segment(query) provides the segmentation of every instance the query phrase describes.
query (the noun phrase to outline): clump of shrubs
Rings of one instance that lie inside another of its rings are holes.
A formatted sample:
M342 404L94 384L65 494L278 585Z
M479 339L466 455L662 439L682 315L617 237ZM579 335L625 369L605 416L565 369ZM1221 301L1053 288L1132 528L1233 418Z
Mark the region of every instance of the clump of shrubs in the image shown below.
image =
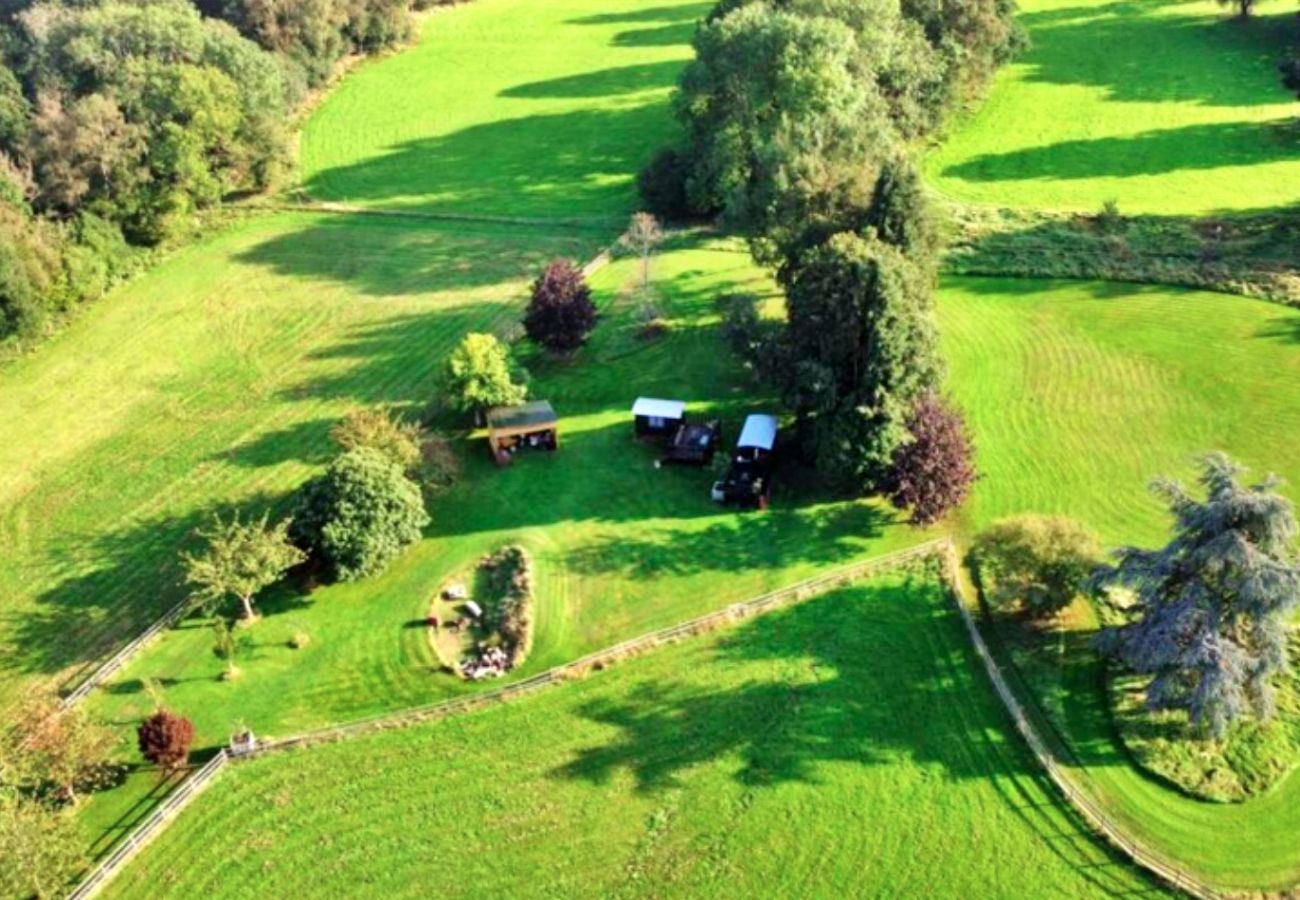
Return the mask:
M509 545L484 558L478 566L486 578L490 600L484 612L485 626L499 634L512 667L521 665L531 651L534 631L531 559L522 547Z
M455 483L459 476L459 464L450 443L444 435L426 430L420 424L408 421L382 408L370 408L352 411L331 430L331 436L344 452L366 447L377 451L392 461L424 488L431 491L443 490Z
M1019 604L1031 618L1048 618L1065 609L1081 592L1100 562L1101 550L1098 538L1084 526L1066 517L1029 515L996 521L977 538L971 551L986 595L996 604L1004 607Z
M420 461L423 436L421 427L416 423L408 422L380 407L353 410L331 429L330 435L344 452L367 447L379 452L407 471L414 469Z
M187 764L194 737L194 727L190 720L161 707L137 727L138 746L145 759L167 771L174 771Z

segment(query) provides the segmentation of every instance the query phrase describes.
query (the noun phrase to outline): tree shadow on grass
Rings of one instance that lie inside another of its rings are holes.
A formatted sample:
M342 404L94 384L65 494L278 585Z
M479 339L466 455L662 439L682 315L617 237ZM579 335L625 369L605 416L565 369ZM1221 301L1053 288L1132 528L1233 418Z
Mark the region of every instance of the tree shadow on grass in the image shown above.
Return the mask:
M682 65L678 60L668 60L659 62L604 69L599 71L513 86L502 91L500 96L515 98L593 98L619 96L669 88L674 84Z
M566 556L566 568L583 575L617 573L640 580L691 575L705 571L751 572L787 567L801 561L833 566L861 556L870 549L870 542L881 537L885 527L899 523L899 517L882 506L866 502L826 506L781 506L782 501L797 502L791 494L776 497L777 506L765 512L754 512L698 530L661 528L647 537L608 536L573 551Z
M444 305L453 309L457 304L450 299L456 292L485 290L523 278L557 255L584 257L607 238L607 234L559 226L547 230L465 222L449 222L363 214L303 216L303 227L280 233L236 255L236 262L298 279L305 278L328 285L346 285L350 291L373 298L397 298L447 294Z
M752 790L793 782L818 786L830 777L827 765L886 766L904 762L934 771L949 781L986 780L1005 798L1012 813L1038 834L1050 850L1101 887L1132 889L1134 871L1058 805L978 671L978 664L932 582L924 585L849 588L748 622L720 641L695 648L681 660L685 667L707 667L710 678L693 681L685 671L678 682L642 681L629 692L588 701L576 714L611 729L609 741L577 750L569 762L550 773L553 778L607 784L621 771L631 775L639 792L652 793L684 787L693 768L724 762L737 783ZM713 688L730 666L738 669L735 688ZM756 661L771 663L757 679L745 669ZM1029 780L1036 782L1039 798L1026 793Z
M693 680L643 682L628 695L592 701L579 709L579 716L618 729L610 741L580 751L553 776L605 783L620 769L632 773L639 790L650 792L681 786L680 777L693 767L725 757L740 757L735 780L749 786L772 785L787 781L819 782L822 762L886 765L900 758L939 765L950 779L986 777L989 762L970 752L959 701L975 692L974 667L954 642L937 650L928 633L946 616L934 587L920 589L891 586L847 589L760 617L684 661L688 665L743 669L756 660L780 662L769 680L744 682L737 688L719 690ZM992 702L978 696L985 719L997 719ZM1023 772L1024 758L1015 761Z
M1269 338L1285 344L1300 344L1300 312L1276 317L1270 319L1265 327L1259 331L1257 336L1264 338Z
M631 11L600 13L569 20L566 24L596 25L629 23L682 22L694 22L703 19L713 8L715 3L711 0L695 3L648 7Z
M385 155L322 171L303 185L313 197L443 213L602 220L616 228L636 204L633 178L655 151L675 130L666 94L652 101L605 110L591 109L510 118L462 129L451 134L405 142L389 148ZM631 94L672 84L671 64L632 66L510 89L521 92L510 96L553 97L595 97Z
M60 675L59 688L67 690L92 672L107 655L130 640L187 595L180 554L197 549L196 531L210 524L215 515L226 519L238 512L246 517L266 509L283 509L287 498L261 495L238 502L214 504L179 514L148 519L110 533L65 536L51 554L54 568L75 571L35 597L35 605L3 611L0 621L13 649L0 655L0 685L28 675Z
M1222 107L1246 107L1287 102L1275 69L1283 52L1295 40L1293 15L1256 16L1245 21L1218 14L1168 14L1168 9L1187 5L1179 0L1119 0L1104 4L1083 4L1020 14L1020 20L1030 31L1031 48L1017 60L1029 81L1066 85L1087 85L1105 88L1107 100L1122 102L1179 102Z
M943 175L971 182L1152 176L1177 171L1253 165L1300 159L1300 136L1292 122L1205 124L1145 132L1131 136L1067 141L1003 153L982 155L946 168Z

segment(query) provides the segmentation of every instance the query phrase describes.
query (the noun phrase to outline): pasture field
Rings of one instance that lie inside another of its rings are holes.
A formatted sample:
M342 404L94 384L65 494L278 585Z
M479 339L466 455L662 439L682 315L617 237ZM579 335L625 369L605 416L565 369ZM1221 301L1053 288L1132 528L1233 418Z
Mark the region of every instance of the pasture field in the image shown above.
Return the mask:
M1170 523L1162 506L1144 487L1161 473L1190 478L1195 455L1214 449L1225 449L1262 479L1271 470L1286 479L1283 491L1300 498L1300 460L1294 448L1300 430L1300 310L1237 297L1147 286L992 279L950 279L939 297L944 348L950 367L949 386L970 417L982 477L965 512L964 529L971 532L999 516L1028 512L1063 513L1097 529L1109 547L1128 542L1151 546L1165 541ZM1059 630L1030 651L1016 654L1031 688L1049 709L1073 755L1079 777L1145 845L1178 861L1219 887L1232 890L1279 890L1299 879L1300 779L1294 772L1270 793L1241 804L1217 804L1191 799L1136 768L1115 734L1097 658L1088 643L1097 620L1082 604Z
M619 226L638 204L633 175L676 129L667 100L681 66L691 57L690 41L696 24L713 4L707 0L564 0L477 0L428 15L419 46L360 68L342 82L305 126L301 158L303 186L312 197L381 208L530 217L593 218Z
M913 894L980 897L1152 895L1161 893L1106 851L1060 807L1007 722L947 601L931 581L892 576L767 615L728 630L681 643L528 699L436 723L234 765L111 885L110 896L240 896L249 894L426 896L432 888L444 896L798 896Z
M997 517L1030 512L1067 514L1099 531L1107 545L1161 542L1170 526L1163 505L1145 487L1159 475L1192 479L1197 455L1222 449L1250 468L1258 480L1271 471L1286 479L1285 493L1300 500L1300 456L1295 452L1300 420L1300 310L1245 298L1165 287L1085 282L1050 282L1021 279L950 278L938 296L943 351L949 365L948 387L965 411L974 433L981 478L962 516L966 530L978 529Z
M133 635L182 596L178 556L193 529L221 509L275 505L330 456L328 428L345 411L358 405L385 402L421 406L433 398L433 373L441 357L467 329L491 330L514 317L525 279L551 255L588 256L599 243L587 234L460 225L454 230L374 218L286 215L253 219L185 251L90 311L49 346L0 370L0 640L0 706L13 698L32 678L56 678Z
M1033 46L1004 69L977 114L928 156L927 177L940 192L958 200L1007 206L1094 212L1107 200L1116 200L1123 213L1204 214L1278 208L1300 201L1300 153L1294 97L1281 86L1277 66L1296 34L1294 9L1286 3L1262 2L1250 21L1233 20L1227 10L1205 0L1022 0L1020 17Z
M383 402L421 409L433 398L432 372L450 346L469 330L492 330L515 317L526 279L554 255L586 260L618 233L633 202L635 169L671 132L667 94L704 4L486 1L431 13L421 45L362 67L343 81L307 124L302 150L311 189L319 183L390 185L441 204L454 195L460 211L598 218L600 227L516 229L469 223L437 228L421 220L285 215L246 220L185 251L98 305L43 351L0 372L0 708L32 677L61 677L130 637L179 598L176 553L188 534L217 510L277 502L329 457L328 425L351 406ZM390 153L391 142L415 137L474 139L439 152ZM321 196L362 201L364 192L350 188Z
M286 735L370 714L409 707L474 689L437 669L422 623L431 596L447 578L504 543L524 544L537 562L537 630L534 650L518 674L527 675L612 643L690 618L859 558L929 538L933 534L897 524L894 512L876 503L835 501L794 465L784 469L770 512L752 515L721 509L709 499L710 469L654 468L655 452L632 440L629 407L637 394L686 398L695 413L721 416L725 438L733 441L745 414L772 406L726 351L716 328L715 296L733 291L771 292L773 288L738 242L685 236L658 257L652 271L671 330L654 342L640 338L626 288L636 277L637 262L621 259L592 278L603 317L588 347L562 364L531 356L533 396L550 399L561 416L561 449L553 456L526 456L504 471L493 467L480 436L458 442L465 468L461 485L433 501L427 539L407 550L383 576L319 589L304 597L287 587L264 598L264 619L247 633L252 644L237 661L243 675L235 682L224 682L207 623L196 618L162 637L89 702L115 722L134 723L151 709L140 679L151 677L163 683L168 705L195 720L198 746L222 745L238 723L266 736ZM96 845L133 823L154 775L146 772L122 788L92 797L82 820ZM430 333L399 321L391 330L397 369L429 351L425 369L440 357ZM323 417L316 443L303 436L303 452L317 463L331 453ZM311 635L311 645L296 651L286 644L296 630ZM399 397L417 404L426 396Z

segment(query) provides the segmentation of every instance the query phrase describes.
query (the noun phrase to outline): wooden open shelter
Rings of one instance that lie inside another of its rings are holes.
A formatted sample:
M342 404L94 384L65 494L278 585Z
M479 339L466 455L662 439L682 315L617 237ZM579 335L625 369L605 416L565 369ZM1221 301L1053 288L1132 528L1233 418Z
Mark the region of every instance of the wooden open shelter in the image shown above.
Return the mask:
M518 450L532 448L553 451L558 449L558 417L548 400L538 400L516 406L496 407L487 412L487 422L489 447L494 459L501 465L508 464Z

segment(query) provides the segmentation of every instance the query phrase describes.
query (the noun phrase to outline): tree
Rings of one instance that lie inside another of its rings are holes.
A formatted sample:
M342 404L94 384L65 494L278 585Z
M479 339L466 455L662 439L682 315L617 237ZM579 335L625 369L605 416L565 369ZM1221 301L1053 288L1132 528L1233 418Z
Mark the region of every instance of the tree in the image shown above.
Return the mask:
M996 521L979 535L971 550L979 568L981 581L986 592L996 602L1004 605L1019 602L1032 617L1039 618L1051 616L1066 608L1084 590L1090 576L1098 566L1101 554L1098 539L1082 525L1068 518L1051 516L1023 516Z
M963 418L934 393L920 397L905 422L910 437L898 446L894 452L889 488L890 501L899 509L911 509L911 522L919 525L930 524L964 502L976 477L971 444Z
M850 227L845 217L869 206L877 163L898 143L886 100L872 80L862 77L860 48L854 31L840 20L776 10L761 2L741 7L699 28L694 41L696 59L683 71L675 108L686 129L692 170L686 184L691 205L702 210L721 209L728 224L751 236L765 261L775 259L789 242L800 240L805 229L827 234Z
M107 0L91 4L40 4L22 14L25 64L40 92L38 112L28 148L41 185L40 202L65 213L89 206L119 224L136 242L153 243L168 235L192 209L213 203L231 189L266 187L285 156L286 84L276 60L223 23L206 19L186 0L152 0L148 4Z
M40 185L40 199L49 207L66 212L76 209L88 196L110 198L117 203L138 189L146 176L142 167L146 149L145 134L140 126L129 123L115 100L99 94L91 94L67 106L55 95L47 93L41 97L32 131L31 151Z
M778 374L787 402L797 412L801 433L809 440L818 467L847 490L863 494L886 486L896 449L909 437L905 421L915 402L937 383L940 371L929 274L909 261L898 249L871 238L841 233L806 253L797 267L784 273L787 297L787 320L781 357L784 370Z
M31 695L20 705L3 734L3 746L0 750L0 784L24 789L28 793L57 802L77 803L81 791L94 789L105 784L114 771L109 755L119 742L117 736L100 722L91 718L84 707L76 705L64 707L54 694L42 691Z
M240 602L242 617L247 621L254 619L253 601L256 594L277 581L292 567L304 561L305 556L289 539L289 523L269 524L269 514L264 514L261 519L245 523L236 515L227 523L215 517L212 528L200 535L209 543L206 551L198 555L185 555L186 580L194 588L192 596L208 613L232 597Z
M620 243L638 253L641 261L641 287L643 291L649 288L649 268L651 255L656 247L663 241L664 235L656 216L646 212L639 212L633 215L628 228L620 239Z
M418 540L429 519L418 487L406 476L401 467L375 449L362 447L343 454L321 475L306 483L300 493L291 529L295 542L329 565L336 580L354 581L381 571L406 545Z
M1293 545L1298 530L1292 504L1276 491L1276 478L1247 488L1237 481L1243 470L1222 453L1202 459L1200 481L1207 498L1199 502L1174 481L1158 480L1153 488L1167 503L1175 520L1174 537L1165 547L1150 551L1127 546L1116 552L1117 564L1104 570L1095 581L1099 588L1124 588L1132 591L1132 603L1123 610L1129 622L1104 630L1098 641L1099 650L1151 679L1146 688L1146 704L1152 710L1186 710L1192 729L1220 738L1243 715L1267 719L1274 709L1273 679L1287 670L1286 638L1289 614L1300 604L1300 569Z
M66 895L69 884L82 868L82 835L69 812L50 808L12 788L0 785L0 859L5 861L0 867L0 897L61 897Z
M190 720L160 707L149 717L142 721L137 730L138 746L144 758L168 771L173 771L184 766L188 760L194 737L194 727Z
M590 290L581 271L568 260L556 259L550 263L532 285L530 300L523 321L525 331L531 339L555 353L570 353L582 346L596 323L597 315Z
M331 429L330 435L344 452L366 446L379 451L408 472L413 471L421 462L421 448L425 435L418 424L405 421L381 408L353 410Z
M461 412L481 415L483 411L494 406L513 405L523 402L528 397L524 374L514 361L507 346L491 334L471 333L465 336L447 359L445 370L445 389L448 404Z

